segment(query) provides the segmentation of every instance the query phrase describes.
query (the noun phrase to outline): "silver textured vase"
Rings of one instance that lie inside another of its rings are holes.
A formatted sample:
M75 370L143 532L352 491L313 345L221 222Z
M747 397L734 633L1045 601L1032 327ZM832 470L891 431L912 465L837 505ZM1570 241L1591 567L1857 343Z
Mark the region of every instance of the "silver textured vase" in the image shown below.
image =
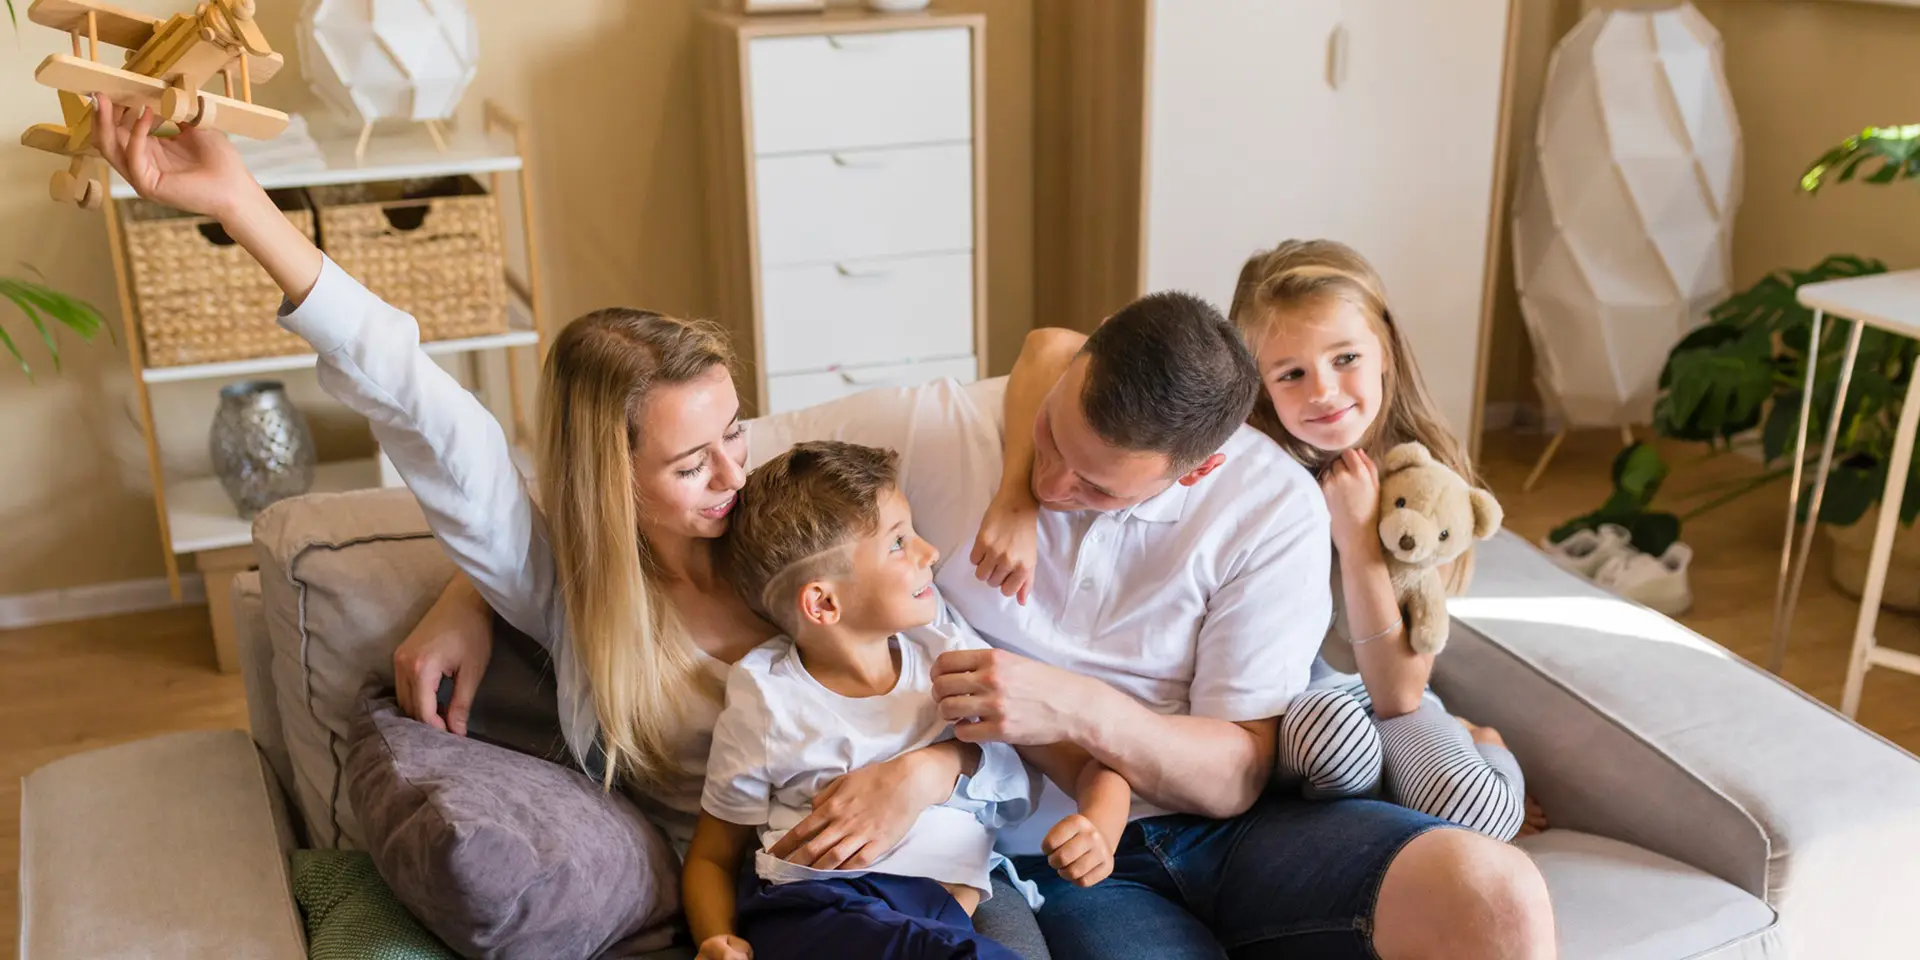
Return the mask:
M281 382L274 381L242 381L221 389L220 402L209 436L209 451L214 470L242 518L249 518L274 501L305 493L313 483L316 458L312 436L304 415L290 401Z

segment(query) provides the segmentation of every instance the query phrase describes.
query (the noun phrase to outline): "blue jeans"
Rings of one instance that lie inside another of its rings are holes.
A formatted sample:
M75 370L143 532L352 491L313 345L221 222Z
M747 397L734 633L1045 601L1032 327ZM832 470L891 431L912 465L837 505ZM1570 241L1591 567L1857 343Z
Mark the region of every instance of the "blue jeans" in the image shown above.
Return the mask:
M1180 814L1147 818L1130 823L1118 844L1113 875L1090 889L1063 882L1039 855L1014 858L1020 874L1035 881L1047 900L1037 919L1056 960L1209 960L1284 957L1294 960L1375 957L1371 944L1373 910L1389 864L1412 838L1448 823L1402 806L1366 799L1311 802L1273 792L1241 816L1224 821Z

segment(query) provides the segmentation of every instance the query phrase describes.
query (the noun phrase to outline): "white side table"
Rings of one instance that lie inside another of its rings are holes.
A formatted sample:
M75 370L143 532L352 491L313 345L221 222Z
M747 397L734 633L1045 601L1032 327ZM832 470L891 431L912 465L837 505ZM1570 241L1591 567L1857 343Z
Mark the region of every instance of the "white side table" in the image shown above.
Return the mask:
M1797 292L1798 302L1814 310L1802 407L1794 453L1794 463L1775 612L1772 667L1777 673L1783 663L1787 639L1817 521L1824 487L1831 466L1840 419L1864 328L1870 325L1901 337L1920 338L1920 269L1803 285ZM1865 673L1870 666L1882 666L1920 675L1920 656L1878 647L1873 636L1920 417L1920 376L1911 376L1898 421L1865 580L1842 702L1842 711L1850 717L1857 713ZM1812 500L1795 559L1795 528L1822 320L1827 313L1853 320L1819 464L1812 485Z

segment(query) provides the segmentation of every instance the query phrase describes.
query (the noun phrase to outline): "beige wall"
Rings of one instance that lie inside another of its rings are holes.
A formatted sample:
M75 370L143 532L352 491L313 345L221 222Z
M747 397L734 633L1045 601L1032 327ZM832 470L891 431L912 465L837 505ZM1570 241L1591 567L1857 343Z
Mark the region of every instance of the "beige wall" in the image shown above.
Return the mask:
M1745 187L1734 235L1734 283L1741 288L1776 268L1811 266L1829 253L1849 252L1882 259L1895 269L1920 266L1920 185L1840 186L1811 197L1797 192L1796 182L1808 163L1829 146L1865 126L1920 122L1914 65L1920 62L1920 9L1832 0L1700 0L1697 5L1723 36L1728 78L1745 138ZM1633 6L1572 0L1521 0L1523 14L1512 153L1518 162L1532 137L1548 52L1587 7ZM1496 303L1487 395L1489 402L1535 402L1530 354L1513 292L1510 249L1503 251L1501 287Z
M561 320L600 306L622 303L695 316L710 312L692 44L697 0L544 0L538 3L477 3L483 60L462 115L471 123L483 98L494 98L530 122L545 309ZM162 569L144 450L133 408L124 344L69 345L64 376L44 370L33 387L17 369L0 364L0 596L161 574ZM943 8L988 13L988 184L990 369L1005 372L1032 322L1032 11L1026 0L942 0ZM59 116L53 93L31 82L32 65L65 45L64 37L24 22L19 39L0 38L0 267L30 262L61 288L88 299L119 320L101 218L48 202L45 189L56 159L15 145L15 131ZM157 386L154 397L169 468L178 475L206 472L205 435L216 402L212 385ZM310 373L283 377L316 424L325 458L354 455L366 449L365 428L315 390ZM261 4L261 24L278 50L297 61L292 28L298 3ZM290 110L314 107L292 62L287 73L260 91L261 100ZM164 14L182 9L180 0L120 0L129 8Z

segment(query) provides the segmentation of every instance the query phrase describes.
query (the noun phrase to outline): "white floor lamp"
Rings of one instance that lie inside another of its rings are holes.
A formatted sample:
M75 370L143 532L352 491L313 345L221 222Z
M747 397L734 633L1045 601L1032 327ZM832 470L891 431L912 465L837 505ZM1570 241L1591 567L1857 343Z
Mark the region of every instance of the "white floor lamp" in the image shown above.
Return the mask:
M1650 422L1660 371L1671 347L1729 293L1732 225L1742 181L1741 134L1723 69L1720 36L1692 5L1671 8L1590 12L1560 43L1550 61L1536 134L1513 214L1514 257L1521 310L1537 357L1536 383L1562 424L1522 489L1531 489L1571 427L1618 427L1629 442L1633 424Z

